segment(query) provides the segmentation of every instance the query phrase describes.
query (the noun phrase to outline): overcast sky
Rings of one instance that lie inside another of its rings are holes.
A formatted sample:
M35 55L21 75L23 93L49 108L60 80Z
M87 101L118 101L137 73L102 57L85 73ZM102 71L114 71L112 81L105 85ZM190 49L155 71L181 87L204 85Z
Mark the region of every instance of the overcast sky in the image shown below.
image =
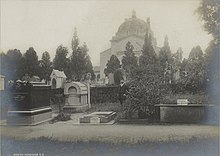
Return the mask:
M164 1L160 0L154 1L133 1L124 0L118 1L72 1L68 0L64 1L40 1L35 0L29 1L17 1L1 1L1 51L5 52L9 49L18 48L23 53L30 47L34 47L40 59L43 51L48 51L53 59L55 54L56 48L61 44L69 48L69 53L71 53L70 48L71 41L75 27L77 27L79 39L81 43L86 42L88 46L93 65L99 65L100 52L110 47L110 43L109 41L117 31L119 26L123 23L125 18L130 18L134 8L137 17L146 21L147 17L150 17L152 29L157 40L157 44L160 48L163 44L164 38L167 33L172 52L176 52L179 46L183 48L185 58L189 56L188 55L193 46L200 45L204 51L212 37L203 30L202 23L195 12L199 5L199 0L193 0L184 1L176 0L170 0Z

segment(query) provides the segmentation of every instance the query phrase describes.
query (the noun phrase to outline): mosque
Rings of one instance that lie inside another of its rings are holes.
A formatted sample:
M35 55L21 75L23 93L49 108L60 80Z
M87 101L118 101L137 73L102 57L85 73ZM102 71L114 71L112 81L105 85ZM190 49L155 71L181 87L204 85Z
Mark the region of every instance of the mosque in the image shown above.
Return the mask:
M118 30L115 35L114 35L110 41L111 42L111 46L110 48L105 50L100 53L100 78L101 80L105 78L104 70L108 61L112 55L116 55L119 60L121 61L124 54L126 44L129 42L134 46L134 52L138 59L141 54L141 51L143 47L145 34L146 34L146 30L149 29L151 33L152 39L152 44L156 53L158 54L159 50L159 46L158 48L157 45L156 40L150 27L150 21L149 17L146 21L140 19L136 17L136 12L133 10L131 18L125 19L125 21L119 26Z

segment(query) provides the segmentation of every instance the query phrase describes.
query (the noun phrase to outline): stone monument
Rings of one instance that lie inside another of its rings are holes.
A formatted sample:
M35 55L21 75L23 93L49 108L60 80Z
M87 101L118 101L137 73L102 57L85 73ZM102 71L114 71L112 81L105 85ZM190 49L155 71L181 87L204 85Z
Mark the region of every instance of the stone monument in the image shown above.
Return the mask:
M36 83L32 82L32 83L21 81L17 81L11 88L12 97L10 109L7 114L7 124L14 125L34 125L50 120L52 117L52 110L50 106L50 86L43 83L38 82Z
M83 111L87 110L89 107L90 99L88 98L89 96L88 86L86 84L79 82L69 82L64 85L65 104L65 105L63 109L64 113L85 112Z

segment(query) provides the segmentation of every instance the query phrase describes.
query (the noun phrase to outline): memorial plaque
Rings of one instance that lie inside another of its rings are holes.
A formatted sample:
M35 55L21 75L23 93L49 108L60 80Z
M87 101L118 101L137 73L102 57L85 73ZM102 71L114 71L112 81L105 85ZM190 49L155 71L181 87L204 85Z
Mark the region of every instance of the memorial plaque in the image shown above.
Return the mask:
M100 122L100 118L95 116L96 117L91 117L90 119L90 123L99 124Z
M188 105L189 102L188 99L177 99L177 105Z

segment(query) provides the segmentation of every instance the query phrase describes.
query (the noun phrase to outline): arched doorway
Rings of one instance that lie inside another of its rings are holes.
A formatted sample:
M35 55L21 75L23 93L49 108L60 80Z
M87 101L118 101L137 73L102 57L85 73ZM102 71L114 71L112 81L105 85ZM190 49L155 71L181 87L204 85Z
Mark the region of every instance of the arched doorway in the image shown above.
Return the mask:
M52 82L52 89L56 89L56 81L53 77Z
M69 94L68 103L72 105L76 105L80 104L80 99L78 95L77 94L77 89L76 88L72 86L72 87L69 88L68 91Z

